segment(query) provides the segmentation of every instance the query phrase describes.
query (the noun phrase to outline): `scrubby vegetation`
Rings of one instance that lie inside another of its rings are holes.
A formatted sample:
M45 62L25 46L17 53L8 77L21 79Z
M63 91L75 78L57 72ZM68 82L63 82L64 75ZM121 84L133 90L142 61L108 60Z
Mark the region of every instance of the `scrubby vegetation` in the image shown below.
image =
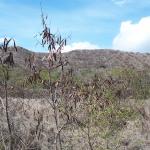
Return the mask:
M148 115L145 111L144 103L147 102L149 106L149 102L144 100L145 96L149 97L147 86L147 84L142 84L143 88L141 88L141 82L146 80L149 78L145 78L145 73L142 77L135 72L134 74L133 71L124 69L113 69L99 74L95 74L95 76L87 81L81 80L80 81L76 80L75 75L66 71L63 75L63 80L54 78L52 81L56 83L51 85L50 93L47 93L44 98L39 99L37 94L34 99L24 98L25 99L16 98L9 98L9 107L11 122L11 126L13 134L13 143L14 149L122 149L129 146L135 146L139 147L145 145L143 141L137 144L131 142L138 142L138 136L132 141L130 141L130 137L127 136L123 138L121 133L128 132L130 123L134 123L135 128L139 128L136 134L142 132L142 130L147 130L147 132L143 131L143 139L145 136L145 142L148 135L147 135L149 128L142 127L143 123L148 122L144 118ZM7 149L9 141L8 139L9 135L4 114L5 110L5 105L4 99L1 99L1 149ZM33 86L40 90L45 87ZM27 87L26 88L31 90L33 87ZM132 136L135 136L133 131ZM123 143L127 140L127 143Z
M42 13L43 32L39 35L42 37L42 45L50 50L46 59L48 66L44 68L37 66L35 62L35 56L31 55L26 59L27 67L23 68L15 67L5 64L2 60L0 67L0 140L0 149L3 150L31 150L29 149L40 150L52 149L61 150L65 149L72 150L84 149L87 150L106 150L127 149L131 150L138 149L150 149L149 139L150 141L150 103L148 99L150 95L150 75L148 70L139 71L134 68L105 68L102 70L87 70L87 69L76 72L68 62L67 59L62 57L61 51L66 44L66 39L64 39L59 35L52 34L47 26L45 18ZM3 47L0 49L7 55L9 52L7 48ZM8 40L6 38L5 42L9 44Z

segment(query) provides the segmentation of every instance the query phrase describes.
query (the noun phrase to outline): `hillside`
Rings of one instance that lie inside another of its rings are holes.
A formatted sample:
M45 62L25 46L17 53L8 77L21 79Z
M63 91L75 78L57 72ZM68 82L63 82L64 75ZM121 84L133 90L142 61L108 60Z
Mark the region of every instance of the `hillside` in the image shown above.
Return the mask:
M150 148L150 73L149 68L150 64L150 55L148 54L122 52L113 50L106 50L102 49L98 50L78 50L67 53L63 53L63 57L67 57L70 65L75 71L71 72L66 67L62 73L59 69L50 72L50 75L47 69L42 69L40 72L41 79L34 80L32 73L25 64L25 58L34 53L24 48L19 47L17 52L10 47L8 53L0 55L3 58L8 55L10 50L12 50L14 55L15 67L6 67L6 65L0 65L0 125L1 129L0 142L0 149L9 149L9 145L12 145L12 150L25 150L29 149L40 150L61 150L65 149L72 150L77 150L81 149L86 150L149 150ZM47 65L42 59L47 53L35 53L37 65L43 67Z
M74 65L77 68L96 68L94 69L104 68L123 67L127 67L140 69L149 68L150 66L150 55L148 54L137 53L127 52L123 52L114 50L104 49L101 49L97 50L78 50L67 53L65 54L68 56L69 60L73 66Z
M100 49L96 50L75 50L67 53L63 53L63 56L68 58L68 60L70 64L75 70L81 69L94 69L107 68L122 67L135 68L141 70L150 68L150 54L148 53L142 53L124 52L115 50L105 49ZM33 52L21 47L18 47L18 52L14 52L14 58L16 65L18 65L22 67L24 67L25 63L24 59L30 54ZM38 64L42 66L46 65L45 63L40 60L47 54L45 53L35 53Z

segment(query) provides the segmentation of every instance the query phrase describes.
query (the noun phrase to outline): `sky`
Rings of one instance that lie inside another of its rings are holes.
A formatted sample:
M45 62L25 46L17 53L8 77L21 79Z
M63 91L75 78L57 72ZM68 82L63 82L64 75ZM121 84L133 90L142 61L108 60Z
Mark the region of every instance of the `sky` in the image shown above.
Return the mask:
M53 33L57 33L62 34L63 38L67 38L68 44L63 51L69 51L75 49L99 49L103 48L119 50L127 51L140 52L150 52L150 0L0 0L0 43L4 37L15 38L17 45L21 46L30 50L44 52L48 50L42 48L37 42L35 36L42 31L41 16L41 9L40 2L44 12L44 14L48 16L48 20L47 22Z

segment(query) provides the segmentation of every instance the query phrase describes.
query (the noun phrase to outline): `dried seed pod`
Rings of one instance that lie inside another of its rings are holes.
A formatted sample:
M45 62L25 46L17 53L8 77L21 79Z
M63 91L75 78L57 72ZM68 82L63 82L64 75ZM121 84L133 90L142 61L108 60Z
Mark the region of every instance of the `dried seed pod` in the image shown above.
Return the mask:
M54 60L57 61L56 57L56 53L53 53Z
M65 47L67 43L66 39L65 38Z

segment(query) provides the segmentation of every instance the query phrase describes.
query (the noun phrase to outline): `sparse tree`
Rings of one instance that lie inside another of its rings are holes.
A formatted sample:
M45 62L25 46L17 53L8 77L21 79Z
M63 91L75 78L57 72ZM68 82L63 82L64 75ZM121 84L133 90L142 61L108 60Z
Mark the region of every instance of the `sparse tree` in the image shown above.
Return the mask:
M5 96L6 103L5 104L6 117L7 121L8 128L9 134L9 149L12 150L14 149L13 140L12 122L11 121L9 109L8 91L8 81L10 77L9 74L9 65L14 65L13 54L12 52L9 52L9 56L6 57L6 60L5 58L3 62L1 58L1 64L3 75L4 82ZM10 39L4 38L3 44L0 47L1 53L5 54L6 53L8 52L8 47L11 41L13 41L15 50L17 51L17 47L16 46L15 41L14 39Z

